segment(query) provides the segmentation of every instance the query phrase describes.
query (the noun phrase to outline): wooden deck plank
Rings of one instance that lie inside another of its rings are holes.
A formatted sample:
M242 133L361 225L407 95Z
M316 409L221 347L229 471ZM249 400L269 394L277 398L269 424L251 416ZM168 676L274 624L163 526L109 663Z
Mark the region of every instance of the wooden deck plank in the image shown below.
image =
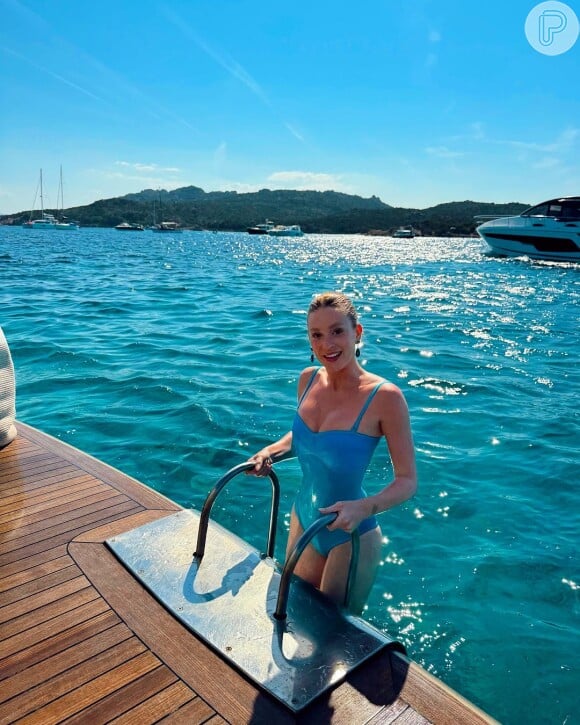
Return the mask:
M0 497L4 497L9 494L8 487L13 488L15 483L25 475L28 477L34 475L35 472L41 472L70 468L70 464L57 458L52 453L40 451L32 455L25 456L21 452L19 456L15 456L12 460L3 458L0 473Z
M125 495L111 490L106 495L91 503L80 501L82 505L75 507L74 505L60 513L50 512L50 518L43 516L29 523L25 523L23 517L10 522L11 529L3 533L2 540L4 545L9 541L20 539L30 534L40 533L48 529L52 529L60 524L81 520L86 516L129 502L134 507L134 502Z
M0 692L0 703L5 701L68 670L76 665L86 661L100 653L105 651L134 635L123 623L115 623L109 612L109 626L91 637L84 638L77 644L69 645L66 649L29 666L24 669L1 681ZM85 632L82 637L87 637Z
M41 551L57 543L68 542L78 534L97 526L119 518L120 514L131 515L142 508L131 500L118 505L72 521L14 540L2 545L3 552L0 556L0 565L8 563L28 554Z
M409 708L410 705L399 699L388 707L381 709L378 713L365 723L365 725L391 725L403 712Z
M186 704L195 699L200 700L193 691L182 682L179 681L157 693L129 711L124 713L111 721L109 725L149 725L160 722L172 722L168 718Z
M77 714L65 720L66 725L85 725L89 723L93 725L103 725L141 704L155 694L173 684L177 681L175 674L165 667L159 667L92 704ZM193 697L196 693L191 693Z
M69 557L64 554L59 557L50 559L33 567L30 567L24 571L20 571L9 576L0 578L0 593L4 592L8 590L39 579L47 575L69 566L71 562ZM4 605L4 599L0 597L0 605Z
M73 579L27 599L0 608L0 624L47 605L82 589L90 587L90 583L85 576L78 576Z
M19 721L20 725L56 725L71 716L85 709L97 700L101 699L119 690L148 672L159 670L159 674L165 669L150 651L146 651L141 654L79 687L55 701L41 708Z
M431 725L429 721L410 707L406 707L397 717L393 722L393 725Z
M34 481L24 490L20 486L15 494L0 501L0 513L7 513L13 510L22 510L25 504L37 504L54 499L60 496L66 496L72 491L81 491L98 485L97 481L93 476L77 470L59 474L55 477L46 477L39 481Z
M455 725L459 722L468 725L483 725L494 721L442 682L431 675L417 664L396 652L393 656L393 673L395 678L399 683L402 698L413 705L423 716L439 725Z
M64 647L70 646L70 642L75 640L76 634L83 634L88 631L94 632L95 628L100 631L103 626L112 626L118 622L117 616L109 616L109 611L105 602L98 598L75 609L59 615L36 626L5 639L0 642L0 662L2 662L2 677L8 676L9 671L14 671L17 662L21 662L25 659L28 664L39 661Z
M32 628L59 615L72 610L98 598L98 594L92 587L87 587L75 593L62 597L51 603L19 616L3 623L0 629L0 642L5 639L14 635Z
M185 705L178 710L168 715L160 721L166 725L197 725L208 722L211 718L213 712L205 702L200 698L196 698ZM219 718L222 722L226 722L223 719ZM276 721L269 721L275 724Z
M63 496L63 501L51 500L32 505L27 505L25 515L22 509L15 511L0 514L0 532L10 530L13 521L17 519L21 525L28 525L44 518L80 508L84 505L121 495L106 485L96 482L94 486L84 491L75 491Z
M47 485L45 481L64 479L68 474L78 475L82 473L86 475L90 475L83 471L82 472L77 468L67 461L60 460L51 454L45 461L40 461L34 464L18 466L13 469L2 467L1 472L2 481L1 492L1 498L5 499L12 496L17 493L21 487L21 482L25 476L27 483L27 488L33 489Z
M81 711L96 701L146 673L160 666L159 661L137 638L133 637L95 656L89 661L84 662L36 686L0 705L0 724L22 719L22 723L56 723Z
M22 558L11 564L6 564L0 567L0 580L6 577L10 577L18 573L23 572L30 568L60 557L67 554L67 544L61 544L61 545L53 547L32 556Z
M67 565L59 568L55 571L51 572L3 592L0 597L0 604L4 607L23 599L34 596L41 592L70 580L80 575L80 571L75 565L70 562L70 558L67 558Z

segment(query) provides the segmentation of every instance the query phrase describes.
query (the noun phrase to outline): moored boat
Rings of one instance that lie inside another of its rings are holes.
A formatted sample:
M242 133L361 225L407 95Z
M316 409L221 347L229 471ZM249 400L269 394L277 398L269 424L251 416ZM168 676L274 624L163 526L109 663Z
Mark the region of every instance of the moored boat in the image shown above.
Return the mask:
M516 257L526 256L532 259L573 262L580 262L580 196L571 196L558 198L543 202L526 210L517 216L504 216L491 218L477 227L478 234L486 243L492 252L501 256ZM481 220L486 217L481 216L475 218Z
M394 232L392 236L396 238L414 238L414 231L412 227L400 227Z
M115 229L122 231L144 231L144 226L140 224L123 222L115 226Z
M23 227L31 229L55 229L57 226L57 222L56 218L52 214L42 211L42 215L40 219L29 220L23 224Z
M153 226L152 231L160 233L167 232L180 233L182 230L177 222L171 221L162 222Z
M55 215L44 211L43 178L43 172L40 168L39 186L40 194L41 215L40 219L32 219L33 211L31 213L31 218L21 226L30 229L47 229L68 230L79 229L79 223L72 221L67 221L66 217L62 215L64 205L63 200L62 166L60 169L60 176L59 187L57 197L57 213L60 218L55 217Z
M268 234L269 231L275 227L274 223L269 220L264 221L266 222L248 228L247 231L249 234L258 235Z
M292 225L288 226L282 225L278 225L267 231L268 235L273 236L282 236L299 237L304 235L304 233L301 229L299 225Z
M43 182L43 172L40 168L39 181L39 186L37 189L37 194L40 189L40 203L41 207L40 212L41 215L39 219L32 219L34 208L31 212L31 218L21 226L30 229L56 229L57 219L51 214L44 211Z

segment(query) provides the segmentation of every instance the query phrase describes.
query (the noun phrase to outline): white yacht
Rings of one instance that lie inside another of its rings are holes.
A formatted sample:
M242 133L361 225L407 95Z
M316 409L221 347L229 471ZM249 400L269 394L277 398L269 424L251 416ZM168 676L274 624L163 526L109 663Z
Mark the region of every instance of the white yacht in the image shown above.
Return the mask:
M267 219L264 223L258 224L248 228L247 231L249 234L260 235L264 235L269 233L269 231L275 227L274 223Z
M396 238L414 238L415 235L412 227L400 227L394 232L392 236Z
M272 236L284 236L299 237L304 235L304 233L301 229L299 225L291 225L289 226L279 225L267 231L267 233Z
M580 262L580 195L549 200L528 209L516 216L501 217L493 218L477 227L477 232L495 254L514 257L526 256L532 259L575 262Z

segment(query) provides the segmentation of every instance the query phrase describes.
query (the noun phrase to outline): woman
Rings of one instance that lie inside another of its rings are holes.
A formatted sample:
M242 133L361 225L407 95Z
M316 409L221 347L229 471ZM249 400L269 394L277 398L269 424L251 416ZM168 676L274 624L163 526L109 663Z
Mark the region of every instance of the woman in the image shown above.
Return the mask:
M323 514L336 513L338 517L314 538L299 560L294 572L338 603L344 601L351 551L351 532L358 528L360 539L359 564L350 602L352 611L361 611L372 586L381 554L382 535L375 516L390 509L411 497L417 486L414 452L407 405L399 388L362 368L357 360L363 330L351 301L345 294L326 292L315 297L309 307L307 322L313 362L315 355L322 367L307 367L300 375L298 387L298 406L292 429L278 441L264 448L248 460L256 465L250 472L256 475L269 475L273 458L293 450L299 461L304 476L292 510L287 552L291 551L304 529ZM368 497L362 488L362 480L376 446L383 436L386 440L394 471L394 480L377 494Z

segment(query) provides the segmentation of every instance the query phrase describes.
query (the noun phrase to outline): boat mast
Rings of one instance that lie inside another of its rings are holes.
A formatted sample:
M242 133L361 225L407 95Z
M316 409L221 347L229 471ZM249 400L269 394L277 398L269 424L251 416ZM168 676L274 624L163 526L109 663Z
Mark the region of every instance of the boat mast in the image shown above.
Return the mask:
M59 212L59 202L60 204L60 217L62 217L64 210L63 184L62 175L62 165L60 165L59 193L57 196L57 219Z
M44 218L44 214L43 195L43 178L42 167L40 170L40 192L41 214L41 218Z

